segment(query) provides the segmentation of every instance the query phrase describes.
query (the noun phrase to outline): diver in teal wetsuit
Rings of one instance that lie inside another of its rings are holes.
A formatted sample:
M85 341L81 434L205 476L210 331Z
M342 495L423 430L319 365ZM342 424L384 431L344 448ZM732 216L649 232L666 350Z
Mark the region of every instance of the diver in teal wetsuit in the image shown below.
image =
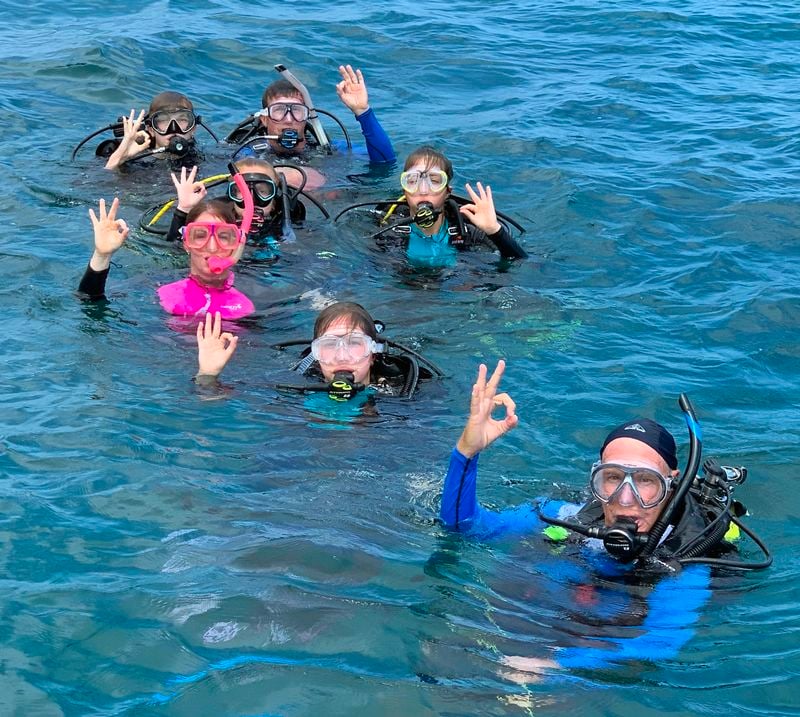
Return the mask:
M337 302L324 309L315 320L313 340L288 341L274 347L281 349L301 345L307 347L293 369L310 381L299 385L277 384L277 388L297 391L309 394L326 394L326 399L349 404L342 414L352 413L354 406L366 406L375 394L410 399L416 391L420 379L443 376L442 372L431 362L410 349L378 336L383 327L359 303ZM214 385L236 348L237 338L231 333L222 331L222 321L208 315L197 327L199 367L195 380L200 385ZM317 397L312 397L311 405L318 405Z
M570 531L591 538L581 544L586 556L584 568L564 563L547 574L563 575L558 584L586 584L594 590L590 609L599 620L604 612L620 617L619 592L608 589L609 580L635 584L639 567L668 573L651 587L646 578L637 596L637 631L627 630L623 636L592 637L592 646L563 647L553 658L512 656L504 659L507 666L530 673L560 667L588 668L631 659L661 660L673 657L693 633L693 625L710 592L708 564L744 569L766 568L771 562L768 550L735 516L743 514L729 498L733 486L743 480L743 469L726 469L708 460L704 465L705 476L699 478L700 432L688 399L681 397L690 430L690 457L683 475L679 477L675 439L662 425L643 417L621 424L607 436L589 476L593 500L583 505L554 501L541 501L501 511L487 510L476 501L478 454L518 424L515 403L508 394L496 392L506 364L501 360L488 381L486 366L481 365L472 393L469 418L451 456L439 514L446 527L482 538L543 532L550 541L567 541ZM720 557L736 551L728 539L734 526L748 534L765 553L766 561L754 563ZM506 410L502 419L492 418L492 411L499 408Z

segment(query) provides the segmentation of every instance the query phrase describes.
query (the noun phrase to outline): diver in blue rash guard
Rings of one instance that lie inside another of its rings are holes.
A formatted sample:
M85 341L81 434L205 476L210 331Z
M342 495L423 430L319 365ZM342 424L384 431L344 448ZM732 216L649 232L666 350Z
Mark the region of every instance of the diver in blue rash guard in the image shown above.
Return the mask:
M325 134L304 86L282 66L275 67L284 76L267 86L262 97L262 110L243 122L226 139L242 145L234 155L234 159L252 156L273 155L282 160L305 157L310 149L318 147L329 153L333 148L343 150L350 147L349 140L331 142ZM342 80L336 86L337 94L344 105L350 109L360 124L370 162L374 164L392 163L397 159L390 140L369 104L367 87L360 69L354 70L349 64L338 67ZM325 183L325 176L307 167L308 175L307 189L317 189ZM289 169L281 169L290 184L295 184L297 179Z
M442 496L440 516L446 527L483 538L542 531L550 541L569 540L568 530L592 538L584 543L587 566L602 578L628 579L636 576L639 568L667 572L645 596L645 614L636 637L613 637L597 639L597 648L571 647L560 650L556 660L510 656L503 662L514 669L533 672L556 667L598 667L608 663L634 659L658 660L673 657L693 633L691 627L709 594L710 570L704 563L744 569L766 568L771 562L768 552L758 538L737 520L744 507L730 500L731 486L743 480L744 470L720 467L715 461L705 461L702 481L696 474L700 446L691 406L687 415L692 442L687 470L679 477L675 440L663 426L643 417L624 423L611 431L600 450L600 460L591 467L590 486L594 499L583 505L547 500L501 511L488 510L477 502L477 465L479 453L518 424L515 403L508 394L496 392L506 364L501 360L488 381L486 366L481 365L472 392L469 418L452 454ZM720 557L736 551L726 539L734 526L746 532L764 552L767 559L759 564ZM494 419L491 412L499 407L506 411L502 418Z

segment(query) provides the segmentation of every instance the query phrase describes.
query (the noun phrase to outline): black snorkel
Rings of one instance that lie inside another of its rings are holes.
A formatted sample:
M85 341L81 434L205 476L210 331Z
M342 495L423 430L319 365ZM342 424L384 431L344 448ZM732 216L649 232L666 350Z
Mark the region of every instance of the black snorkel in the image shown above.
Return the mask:
M356 383L352 372L343 371L336 372L330 382L326 383L297 385L289 384L276 384L275 388L282 390L286 390L297 391L303 393L327 393L329 398L336 401L343 402L352 399L359 393L365 390L366 386L364 384Z
M684 504L684 500L691 487L700 467L702 452L702 431L697 419L693 405L685 393L681 393L678 400L679 407L683 411L689 433L689 453L686 465L682 474L677 483L677 488L664 507L659 517L649 533L648 539L641 553L641 558L646 559L652 556L660 543L665 532L677 508Z
M280 190L280 199L282 204L283 216L283 221L282 234L284 241L291 242L296 240L296 235L292 226L291 213L292 204L285 177L282 173L278 173L278 177Z

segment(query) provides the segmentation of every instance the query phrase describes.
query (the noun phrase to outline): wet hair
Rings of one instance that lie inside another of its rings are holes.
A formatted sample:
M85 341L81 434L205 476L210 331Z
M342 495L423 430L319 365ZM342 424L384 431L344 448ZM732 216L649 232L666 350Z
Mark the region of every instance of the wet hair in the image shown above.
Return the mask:
M215 216L226 223L234 224L238 223L232 204L220 199L207 199L202 200L189 211L186 218L186 224L196 221L200 215L207 212Z
M412 151L406 159L403 169L405 171L422 160L425 164L424 167L426 171L433 167L437 167L443 170L446 174L448 178L448 186L453 178L453 167L452 163L443 153L428 145L423 145Z
M275 81L266 87L262 96L262 108L266 108L270 103L274 99L281 96L294 97L300 98L301 102L304 101L302 93L288 80L282 78Z
M265 160L253 157L246 157L235 162L234 167L241 173L252 171L255 173L262 173L277 181L277 172L271 164Z
M165 91L156 95L151 101L148 113L149 115L161 109L174 109L183 108L193 110L193 104L185 94L172 91Z
M342 318L346 318L355 329L359 329L366 335L377 341L378 335L374 320L364 307L354 302L337 302L326 307L318 316L315 322L313 338L315 339L324 334L333 323Z

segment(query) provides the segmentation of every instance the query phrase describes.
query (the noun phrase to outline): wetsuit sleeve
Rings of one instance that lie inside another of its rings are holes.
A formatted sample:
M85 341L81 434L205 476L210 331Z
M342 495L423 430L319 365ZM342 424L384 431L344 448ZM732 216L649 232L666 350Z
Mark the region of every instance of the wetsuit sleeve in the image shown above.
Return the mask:
M86 295L93 300L99 300L105 298L105 287L110 268L109 267L101 271L95 271L88 264L86 270L79 284L78 291Z
M396 156L391 141L379 122L372 108L370 108L357 117L359 123L365 140L370 161L374 163L388 163L396 161Z
M562 667L584 669L602 668L615 663L634 660L645 660L656 662L674 658L680 650L693 636L700 611L710 597L710 569L703 565L690 565L677 574L662 579L647 597L647 617L632 637L606 638L592 638L596 643L596 647L566 648L556 653L555 658Z
M483 538L497 537L508 534L523 534L533 532L544 526L532 504L524 504L519 507L497 512L483 508L477 501L477 473L478 455L468 459L455 448L452 453L441 500L440 518L448 528Z
M526 258L527 254L518 242L513 239L506 227L501 224L500 230L493 234L488 235L477 227L471 224L465 222L470 243L484 243L495 246L499 251L503 258L517 259Z
M165 238L169 242L181 241L181 230L185 225L188 214L180 209L176 208L173 213L171 224Z

